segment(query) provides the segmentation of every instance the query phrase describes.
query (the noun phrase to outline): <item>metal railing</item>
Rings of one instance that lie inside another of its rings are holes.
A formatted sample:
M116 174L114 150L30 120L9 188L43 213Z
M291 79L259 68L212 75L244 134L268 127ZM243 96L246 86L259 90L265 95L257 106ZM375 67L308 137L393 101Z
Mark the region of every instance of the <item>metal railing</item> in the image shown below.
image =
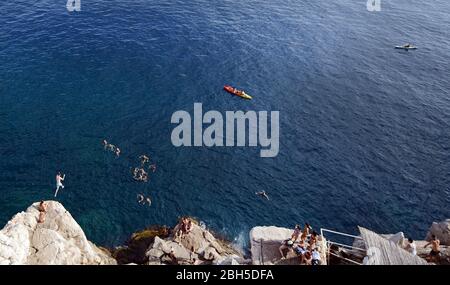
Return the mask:
M365 253L366 249L364 248L356 247L352 245L347 245L342 243L336 242L329 240L325 237L324 233L329 233L341 236L349 237L355 239L364 240L359 236L353 235L328 229L322 228L320 230L323 242L327 244L323 244L323 245L327 250L327 264L329 264L330 256L331 255L344 260L351 263L359 265L362 265L362 263L347 258L336 254L330 251L330 245L336 245L342 248L346 248L348 249L361 251Z

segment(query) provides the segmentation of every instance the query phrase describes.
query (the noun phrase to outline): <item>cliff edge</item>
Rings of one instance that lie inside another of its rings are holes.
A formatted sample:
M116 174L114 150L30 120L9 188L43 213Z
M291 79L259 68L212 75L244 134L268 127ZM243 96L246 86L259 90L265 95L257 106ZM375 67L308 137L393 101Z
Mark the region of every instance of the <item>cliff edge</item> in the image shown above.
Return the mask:
M89 241L87 239L83 231L71 215L59 202L51 201L46 201L47 209L44 222L38 223L39 216L38 203L33 204L24 212L16 214L6 225L0 232L0 265L49 265L53 264L64 265L91 265L116 264L116 261L110 256L108 252L102 250Z

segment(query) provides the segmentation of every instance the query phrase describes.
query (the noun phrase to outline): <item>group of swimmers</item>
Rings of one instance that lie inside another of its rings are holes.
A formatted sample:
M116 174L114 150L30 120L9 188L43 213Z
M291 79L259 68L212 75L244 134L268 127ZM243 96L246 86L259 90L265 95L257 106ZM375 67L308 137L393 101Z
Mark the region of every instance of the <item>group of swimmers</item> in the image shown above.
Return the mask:
M148 170L154 172L156 171L156 164L150 164L150 159L151 158L144 154L138 157L141 161L141 163L140 167L135 167L133 170L133 178L138 181L147 182L148 182L149 176L146 170L145 169L147 164L149 164L148 166Z
M295 254L299 259L300 264L307 265L321 265L321 259L319 249L316 243L321 239L317 232L313 231L311 227L308 223L305 223L303 230L302 230L300 225L296 225L293 233L290 238L282 242L282 244L279 248L279 251L283 260L289 255ZM283 252L287 250L286 254Z
M112 152L118 157L120 156L121 152L120 148L119 148L112 144L108 143L108 142L105 138L103 141L103 145L105 150L108 150Z

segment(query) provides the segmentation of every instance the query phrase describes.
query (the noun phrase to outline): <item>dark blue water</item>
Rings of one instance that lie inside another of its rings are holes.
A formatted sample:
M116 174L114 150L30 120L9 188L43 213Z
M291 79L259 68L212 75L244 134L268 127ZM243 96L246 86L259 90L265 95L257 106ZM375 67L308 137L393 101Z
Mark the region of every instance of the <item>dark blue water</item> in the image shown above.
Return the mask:
M35 201L53 198L55 170L61 169L67 174L66 187L58 198L82 226L90 240L103 245L117 245L134 231L150 224L174 224L179 215L195 216L226 236L245 241L249 228L258 225L290 226L307 221L316 226L354 233L358 224L382 232L402 231L416 238L423 238L431 222L450 217L450 81L450 3L446 0L425 1L414 0L382 1L382 12L367 12L365 0L351 1L220 1L82 0L82 12L68 13L64 1L0 1L0 225ZM202 102L204 110L280 111L280 154L274 158L260 158L258 148L175 148L171 143L171 114L177 110L193 111L193 102ZM130 168L137 165L137 155L149 153L159 166L148 184L137 184L130 176ZM221 91L223 84L239 85L255 97L253 101L245 101ZM105 137L123 150L119 159L102 149L101 142ZM153 207L138 206L135 195L141 191L152 197ZM413 52L395 51L392 46L410 42L421 48ZM266 202L253 194L265 189L272 199Z

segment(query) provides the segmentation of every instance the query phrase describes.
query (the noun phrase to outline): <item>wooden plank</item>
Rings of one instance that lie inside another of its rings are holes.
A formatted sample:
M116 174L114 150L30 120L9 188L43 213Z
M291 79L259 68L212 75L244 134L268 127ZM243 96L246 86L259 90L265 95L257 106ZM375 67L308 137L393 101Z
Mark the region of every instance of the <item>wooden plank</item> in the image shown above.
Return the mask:
M358 227L367 249L370 256L369 260L370 264L377 265L427 265L428 263L423 259L417 256L413 255L396 244L369 230L362 227Z

